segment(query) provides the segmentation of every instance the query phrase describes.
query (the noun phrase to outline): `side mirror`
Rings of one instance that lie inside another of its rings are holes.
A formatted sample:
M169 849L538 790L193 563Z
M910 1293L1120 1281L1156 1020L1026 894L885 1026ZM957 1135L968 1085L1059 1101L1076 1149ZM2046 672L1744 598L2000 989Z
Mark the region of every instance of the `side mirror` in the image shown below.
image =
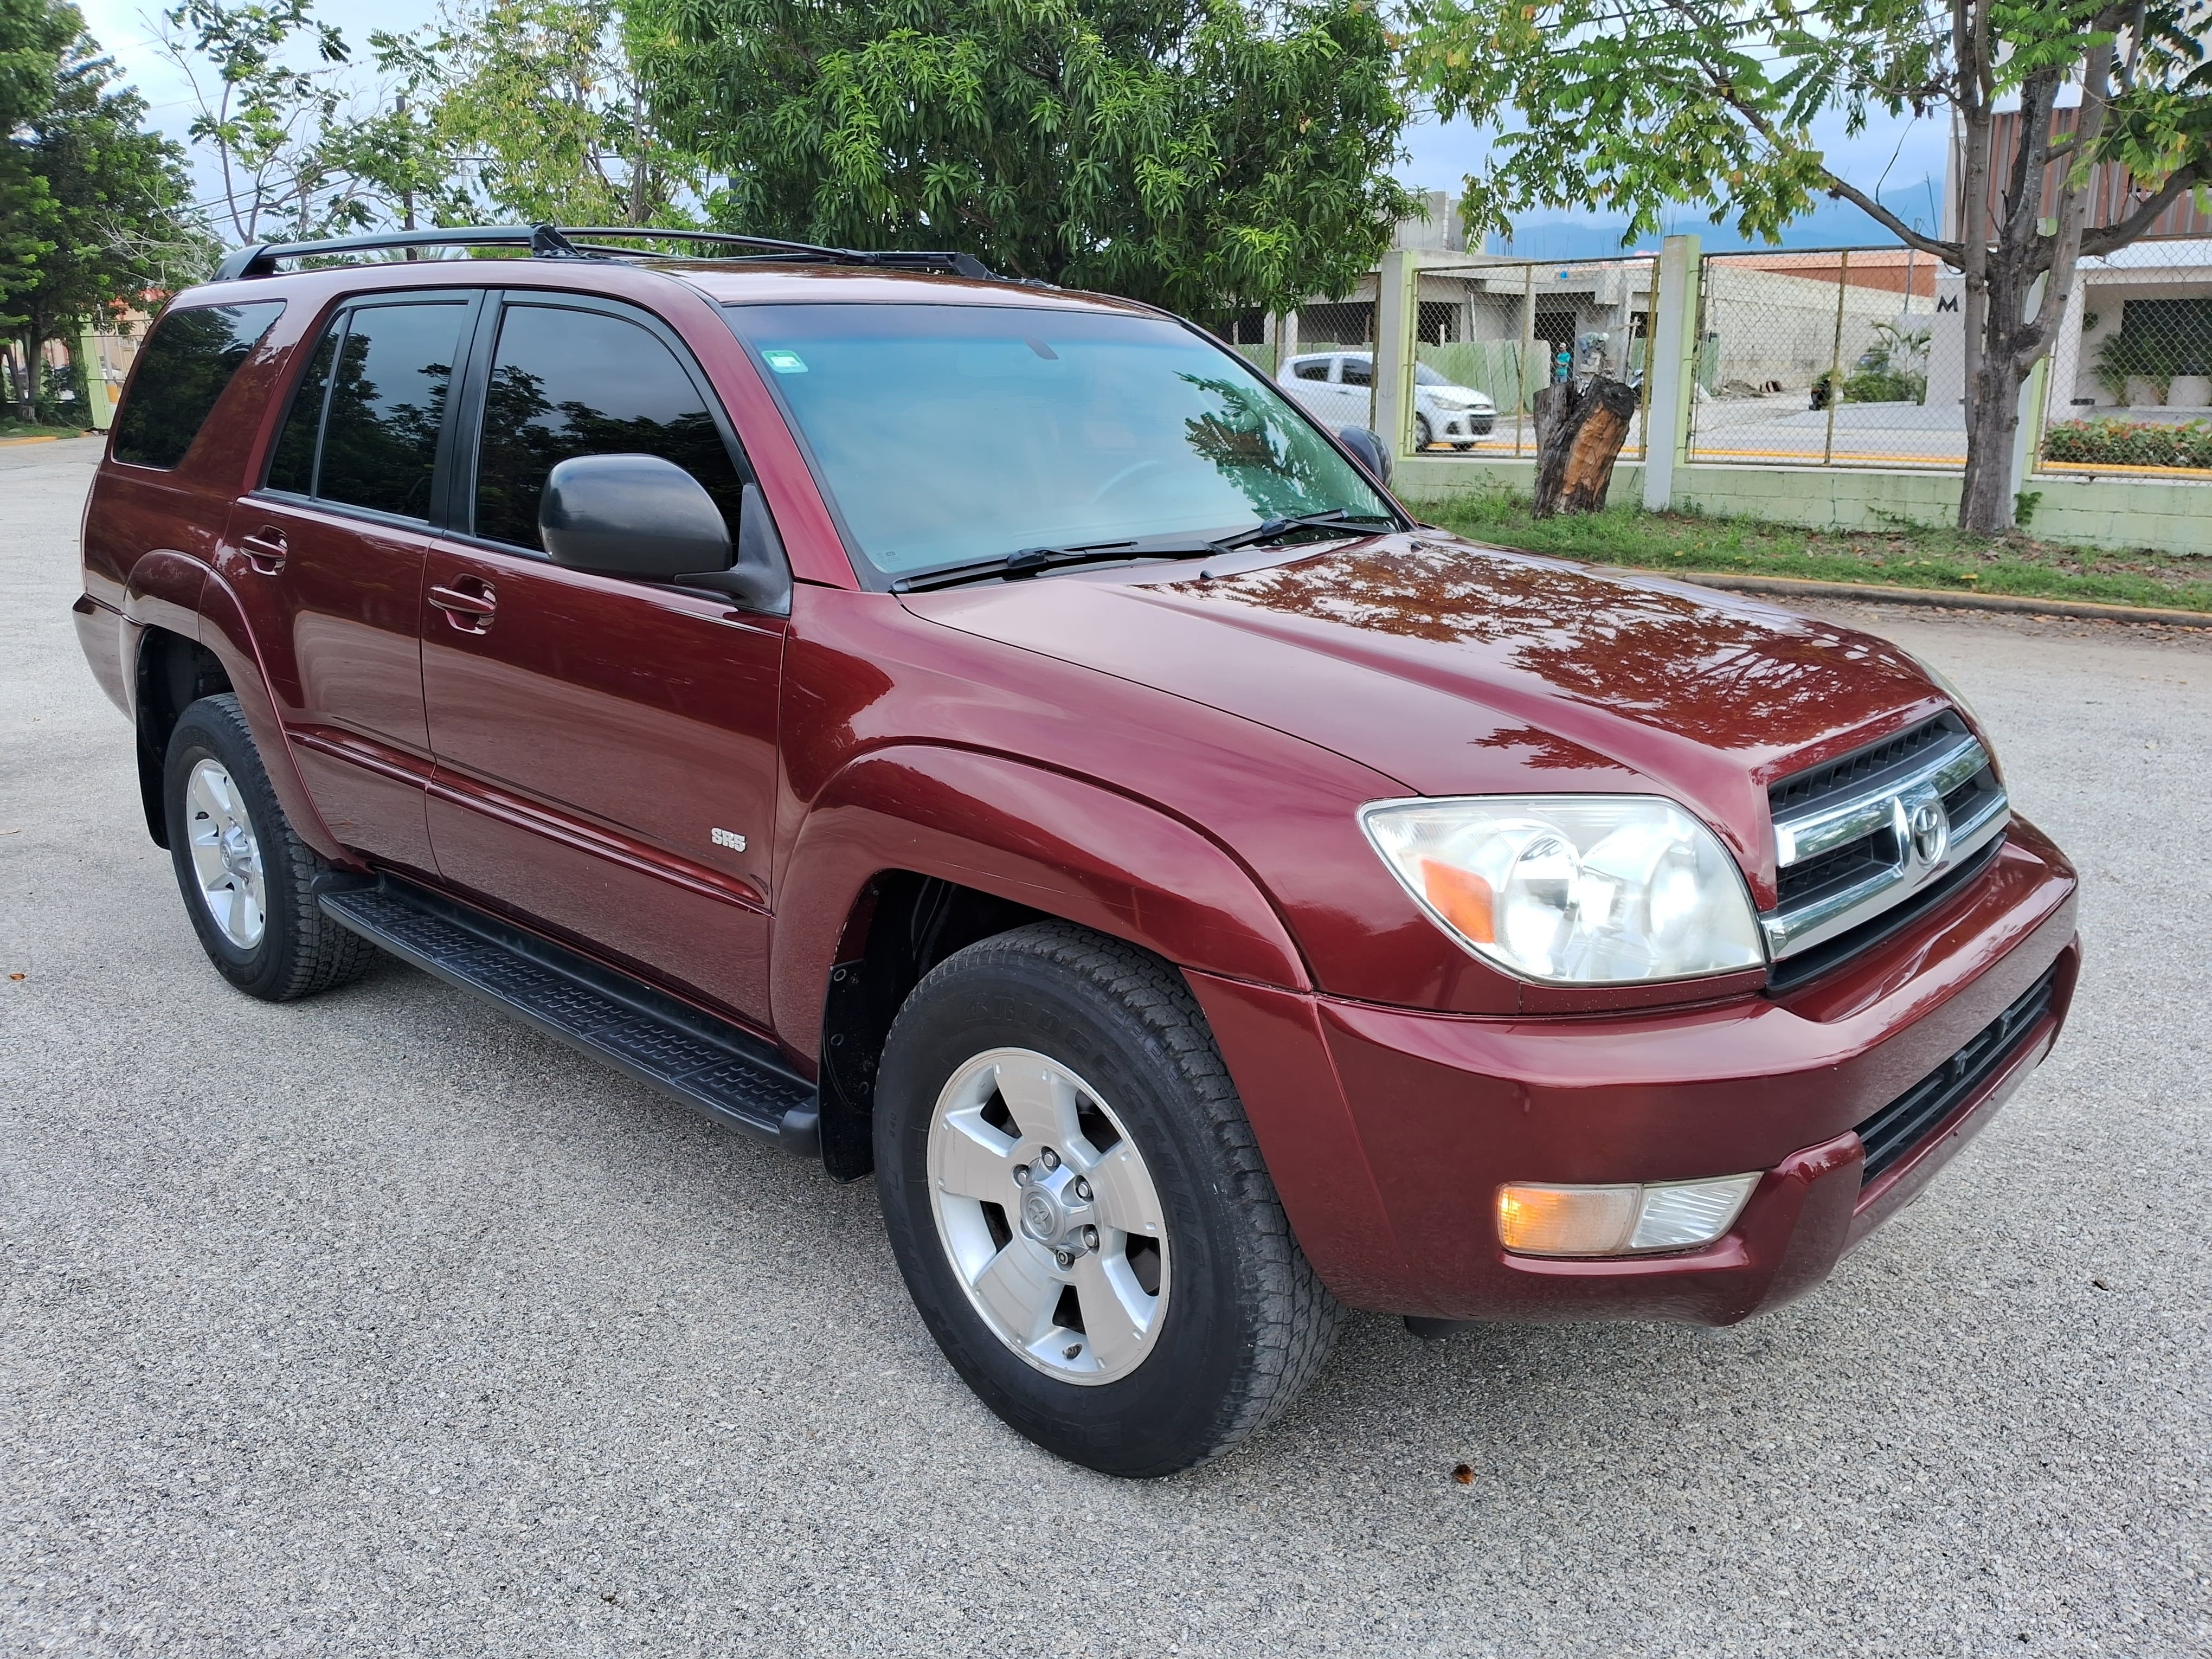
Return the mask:
M1378 434L1364 428L1347 426L1339 429L1338 437L1376 480L1387 487L1390 480L1392 470L1390 458Z
M550 475L541 500L539 527L542 542L553 562L567 568L702 588L727 595L750 610L788 615L790 571L773 519L757 486L744 487L735 561L723 514L702 485L680 467L661 457L642 454L605 454L572 458L557 464Z

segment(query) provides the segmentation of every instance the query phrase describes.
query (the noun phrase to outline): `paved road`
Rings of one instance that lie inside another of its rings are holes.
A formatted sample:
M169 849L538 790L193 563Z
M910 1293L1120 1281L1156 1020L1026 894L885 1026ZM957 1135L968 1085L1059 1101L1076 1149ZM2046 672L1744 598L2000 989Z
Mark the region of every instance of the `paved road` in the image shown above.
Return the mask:
M238 997L204 966L138 813L126 730L80 664L66 614L88 445L0 451L0 1648L26 1655L1235 1654L2184 1655L2210 1647L2205 1262L2212 640L2088 626L2008 626L1884 613L1875 622L1956 674L2000 733L2017 799L2083 862L2089 966L2065 1046L1934 1191L1796 1307L1720 1333L1654 1326L1498 1327L1424 1346L1382 1318L1355 1319L1324 1376L1285 1425L1220 1464L1160 1484L1121 1484L1055 1463L1002 1429L964 1392L911 1314L881 1236L875 1198L704 1121L396 964L325 1000L273 1008Z

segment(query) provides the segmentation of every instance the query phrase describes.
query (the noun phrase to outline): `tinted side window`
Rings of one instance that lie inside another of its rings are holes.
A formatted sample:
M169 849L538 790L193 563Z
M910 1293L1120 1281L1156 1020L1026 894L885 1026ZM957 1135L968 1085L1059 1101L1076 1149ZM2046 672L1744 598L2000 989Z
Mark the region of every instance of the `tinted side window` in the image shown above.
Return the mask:
M117 459L148 467L173 468L181 461L231 379L283 309L282 301L248 305L197 307L170 311L157 322L144 345L131 392L118 416L112 453Z
M637 325L604 313L522 304L505 310L487 391L478 457L474 525L477 535L541 550L537 519L545 479L555 465L576 455L644 453L665 458L693 475L720 504L735 539L741 483L727 449L693 380L659 338Z
M316 348L294 396L293 402L272 455L267 479L268 487L305 495L313 494L317 443L320 431L331 361L345 325L343 315L332 322Z
M427 517L436 449L466 305L458 302L366 307L352 312L336 356L313 494L319 498L418 519Z
M1347 385L1367 386L1371 383L1371 360L1346 358L1342 361L1340 383Z
M1329 359L1322 358L1298 362L1295 367L1296 376L1301 379L1325 382L1328 378Z

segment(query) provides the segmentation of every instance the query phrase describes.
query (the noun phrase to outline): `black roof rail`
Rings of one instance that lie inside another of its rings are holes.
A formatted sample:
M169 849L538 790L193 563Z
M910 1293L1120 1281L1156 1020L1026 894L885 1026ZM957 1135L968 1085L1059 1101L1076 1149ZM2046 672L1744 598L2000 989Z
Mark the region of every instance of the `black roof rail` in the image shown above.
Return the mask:
M602 238L706 243L745 249L738 258L797 262L824 262L901 270L944 270L965 277L995 281L996 274L973 256L963 252L851 249L740 234L643 227L562 227L543 223L533 226L455 228L377 232L303 242L252 244L229 252L211 279L217 283L276 274L280 259L359 253L419 247L526 247L533 258L644 258L646 253L575 238Z

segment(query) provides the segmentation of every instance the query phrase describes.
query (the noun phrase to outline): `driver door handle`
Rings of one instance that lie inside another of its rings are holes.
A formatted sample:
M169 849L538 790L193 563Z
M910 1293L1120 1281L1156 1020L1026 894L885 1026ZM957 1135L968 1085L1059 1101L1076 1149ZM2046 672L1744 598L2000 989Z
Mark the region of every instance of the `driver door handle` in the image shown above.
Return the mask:
M426 595L429 605L445 612L449 624L459 631L480 635L489 630L496 613L495 592L489 584L473 578L457 578L453 586L432 586Z

